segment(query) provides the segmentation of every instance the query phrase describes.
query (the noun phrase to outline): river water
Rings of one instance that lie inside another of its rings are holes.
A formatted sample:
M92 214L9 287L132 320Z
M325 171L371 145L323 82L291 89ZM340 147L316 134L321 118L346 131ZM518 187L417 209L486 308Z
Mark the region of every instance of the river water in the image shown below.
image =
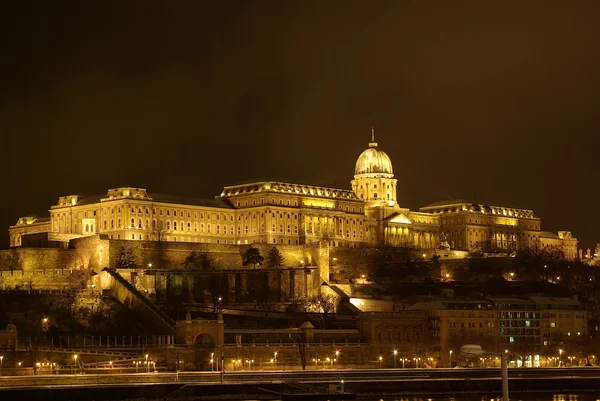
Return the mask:
M492 394L488 395L461 394L459 395L431 396L396 396L392 395L386 396L365 396L367 397L360 396L356 398L356 401L501 401L501 396ZM510 395L510 401L600 401L600 392L587 392L575 393L571 392L561 393L547 393L533 392L531 393L514 393ZM268 399L270 401L280 401L267 398L253 398L234 396L227 396L222 398L214 397L207 398L193 397L187 397L168 399L174 401L192 401L209 400L216 401L220 400L235 401L264 401ZM132 401L159 401L148 399L137 399ZM308 395L305 401L313 401Z

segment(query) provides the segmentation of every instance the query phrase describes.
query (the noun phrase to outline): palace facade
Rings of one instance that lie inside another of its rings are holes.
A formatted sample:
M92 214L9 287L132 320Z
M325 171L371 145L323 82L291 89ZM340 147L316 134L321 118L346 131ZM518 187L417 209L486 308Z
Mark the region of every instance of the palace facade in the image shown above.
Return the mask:
M464 200L438 201L413 212L397 203L396 180L389 157L372 138L368 148L357 159L351 190L275 181L263 181L225 187L221 194L213 199L195 199L152 193L142 188L125 187L108 190L107 194L92 196L68 195L59 198L57 204L50 207L50 217L25 216L9 228L11 248L22 246L23 235L47 233L49 240L66 244L70 239L101 234L113 239L191 242L223 244L241 244L262 243L295 245L324 241L336 247L356 247L362 245L412 246L423 250L490 251L513 251L526 246L550 247L562 250L569 259L577 258L577 240L567 231L552 233L541 231L541 220L530 210L512 208Z

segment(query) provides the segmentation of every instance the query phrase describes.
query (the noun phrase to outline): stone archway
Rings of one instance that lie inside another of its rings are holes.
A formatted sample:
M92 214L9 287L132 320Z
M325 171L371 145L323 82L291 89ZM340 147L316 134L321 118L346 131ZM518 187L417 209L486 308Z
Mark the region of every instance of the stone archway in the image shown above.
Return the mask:
M195 356L195 366L197 370L209 371L218 369L218 364L217 362L218 358L215 354L215 342L212 336L207 333L200 333L195 338L193 344ZM211 365L211 359L213 360Z

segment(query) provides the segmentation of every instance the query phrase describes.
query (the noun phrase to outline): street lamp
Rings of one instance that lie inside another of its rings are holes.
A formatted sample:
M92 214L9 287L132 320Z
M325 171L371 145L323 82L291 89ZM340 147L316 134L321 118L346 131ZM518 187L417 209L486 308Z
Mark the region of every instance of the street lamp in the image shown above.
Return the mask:
M397 355L398 351L397 350L393 350L394 358L394 369L396 369Z
M210 361L211 365L211 371L214 372L214 353L211 353L211 357Z
M153 264L152 263L148 263L148 267L151 268L152 268Z
M149 355L147 354L145 355L146 363L145 361L147 368L147 373L149 373L149 369L148 358Z
M114 368L113 367L113 361L109 361L110 369Z
M335 351L336 358L336 362L339 367L339 357L340 351L338 350Z
M274 366L276 365L277 361L277 356L278 352L276 350L274 353Z
M452 356L453 350L450 350L449 353L449 367L452 367Z
M3 366L3 360L4 356L2 355L0 355L0 376L2 376Z
M563 350L561 349L559 349L559 357L558 366L560 366L562 358L562 354Z
M379 359L379 367L381 370L382 366L382 361L383 357L380 355L378 359Z
M77 363L77 361L78 355L76 354L73 355L74 361L74 370L75 370Z

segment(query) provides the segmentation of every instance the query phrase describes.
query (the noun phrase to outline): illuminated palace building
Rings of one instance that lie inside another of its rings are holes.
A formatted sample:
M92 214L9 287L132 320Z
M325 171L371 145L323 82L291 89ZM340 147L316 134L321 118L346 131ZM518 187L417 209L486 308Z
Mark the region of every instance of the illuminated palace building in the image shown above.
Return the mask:
M537 245L562 249L569 258L576 258L577 240L568 232L549 233L541 231L541 222L532 211L459 200L442 201L423 207L417 212L401 207L397 201L396 190L397 180L394 175L390 158L373 139L369 146L358 158L351 190L274 181L265 181L225 187L220 196L209 200L154 194L145 189L127 187L111 189L104 195L94 196L71 195L60 197L56 205L50 206L50 217L25 216L10 228L10 246L20 246L23 234L48 233L49 240L64 242L77 237L102 234L114 239L151 240L229 244L269 243L274 244L302 244L326 240L331 246L354 247L364 244L375 245L409 245L426 250L440 249L462 251L487 250L511 251L526 246Z

